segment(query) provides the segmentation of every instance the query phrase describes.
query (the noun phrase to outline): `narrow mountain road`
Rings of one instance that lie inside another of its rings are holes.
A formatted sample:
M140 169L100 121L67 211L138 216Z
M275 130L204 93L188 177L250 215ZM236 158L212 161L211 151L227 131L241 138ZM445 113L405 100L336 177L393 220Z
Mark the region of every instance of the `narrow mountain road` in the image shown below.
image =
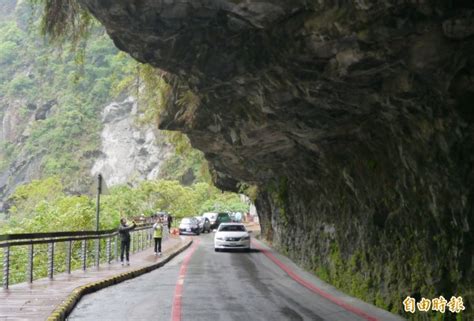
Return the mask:
M213 252L213 233L196 237L193 246L163 267L150 273L89 295L83 298L68 319L73 320L170 320L174 321L183 320L203 321L212 320L260 320L265 321L276 320L402 320L400 318L340 293L297 267L290 261L272 251L259 242L254 242L254 248L250 253L240 252Z

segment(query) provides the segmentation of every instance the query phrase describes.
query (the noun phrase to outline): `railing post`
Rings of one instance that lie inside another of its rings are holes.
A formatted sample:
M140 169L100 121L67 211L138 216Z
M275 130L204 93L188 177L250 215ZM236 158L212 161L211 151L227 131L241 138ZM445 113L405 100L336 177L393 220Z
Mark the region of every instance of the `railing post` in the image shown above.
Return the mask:
M136 252L139 252L140 250L140 245L141 241L140 237L140 233L138 230L136 233Z
M136 242L135 249L135 253L139 252L140 248L140 236L139 232L135 232L135 244Z
M9 273L10 253L10 249L8 245L4 248L3 273L3 287L4 289L8 289L9 285Z
M140 239L139 247L140 249L138 250L142 251L143 249L143 239L144 239L143 235L143 231L140 231L139 234L139 241Z
M95 264L96 268L98 268L100 264L100 238L97 238L96 241L96 246L95 253L96 257Z
M142 251L143 249L143 238L144 240L142 230L141 230L138 232L139 236L139 251Z
M53 279L54 271L54 242L50 242L52 243L48 243L48 275L49 279Z
M118 263L119 259L118 250L118 244L119 236L117 235L116 234L114 244L115 250L114 248L115 254L115 259Z
M146 238L145 247L148 248L149 244L149 235L148 230L145 230L145 234Z
M135 244L134 245L134 249L133 253L136 253L139 245L139 241L137 232L133 232L133 239Z
M87 267L86 262L87 264L87 240L83 240L82 243L82 269L85 271Z
M137 244L137 252L140 252L142 249L142 235L141 231L138 231L137 234L138 241Z
M134 232L133 235L134 248L134 252L135 254L138 250L139 242L138 236L139 237L138 233L136 232Z
M69 274L71 274L71 266L72 248L72 242L71 240L67 242L66 253L66 272Z
M108 237L106 239L106 255L107 263L110 264L111 262L111 239L112 238Z
M33 260L34 262L34 245L32 244L29 245L28 259L27 278L28 282L31 283L33 282L33 277L34 265Z
M135 231L133 234L134 250L133 254L134 253L138 252L137 251L138 246L139 244L138 235Z
M147 234L147 230L143 230L144 240L144 249L148 248L147 247L147 242L148 238Z

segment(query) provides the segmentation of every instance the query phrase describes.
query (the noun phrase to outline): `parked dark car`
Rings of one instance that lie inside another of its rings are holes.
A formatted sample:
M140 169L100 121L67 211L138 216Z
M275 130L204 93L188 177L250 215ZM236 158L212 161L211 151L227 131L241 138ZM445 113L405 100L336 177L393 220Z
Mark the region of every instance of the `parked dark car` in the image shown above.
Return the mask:
M200 232L203 233L208 232L208 234L211 230L211 224L208 218L207 217L199 216L194 217L198 220L198 223L200 228Z
M179 226L179 233L180 235L185 234L194 234L199 235L200 233L200 228L197 220L193 217L194 218L183 218Z
M215 229L218 228L221 223L229 223L232 221L230 215L227 213L218 213L218 214L214 223L214 224L211 225L211 229Z

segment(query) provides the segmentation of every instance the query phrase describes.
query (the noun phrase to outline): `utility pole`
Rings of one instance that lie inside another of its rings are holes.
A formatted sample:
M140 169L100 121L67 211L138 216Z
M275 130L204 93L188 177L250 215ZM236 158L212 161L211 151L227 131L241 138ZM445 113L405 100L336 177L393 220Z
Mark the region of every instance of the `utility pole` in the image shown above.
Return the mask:
M99 221L100 215L100 195L102 191L102 175L98 174L97 200L96 203L96 232L99 232L99 225L100 219ZM96 245L96 267L99 268L100 260L100 240L97 234Z
M97 192L96 211L96 230L98 233L99 229L99 222L100 212L100 195L102 191L102 175L100 174L98 174L98 183Z

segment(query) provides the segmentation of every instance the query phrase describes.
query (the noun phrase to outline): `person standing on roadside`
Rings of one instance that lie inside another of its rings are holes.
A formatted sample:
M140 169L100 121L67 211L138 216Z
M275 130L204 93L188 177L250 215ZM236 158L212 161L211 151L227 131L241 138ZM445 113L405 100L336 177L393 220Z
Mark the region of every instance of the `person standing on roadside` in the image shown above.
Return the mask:
M132 230L136 227L136 223L134 221L131 226L128 226L125 218L121 218L120 223L119 229L118 230L121 241L121 253L120 258L122 266L124 265L124 255L125 253L126 261L126 265L130 265L129 261L130 239L130 231Z
M171 215L172 214L168 214L167 219L168 231L171 231L171 226L173 219Z
M154 253L156 255L161 255L161 245L163 234L163 225L161 222L160 218L158 218L156 222L153 226L154 232L154 242L155 240Z

